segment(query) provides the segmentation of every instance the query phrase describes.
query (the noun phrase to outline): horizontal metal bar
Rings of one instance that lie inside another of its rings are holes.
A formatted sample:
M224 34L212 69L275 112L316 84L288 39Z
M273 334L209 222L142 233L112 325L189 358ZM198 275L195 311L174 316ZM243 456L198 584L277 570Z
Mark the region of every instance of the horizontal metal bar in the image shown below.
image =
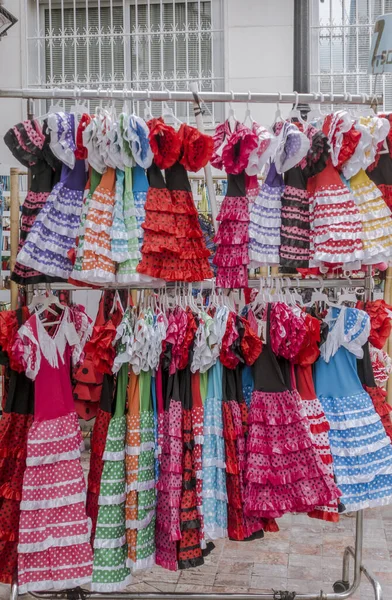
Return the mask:
M157 101L194 102L194 97L191 91L171 91L127 90L99 89L61 89L56 87L49 89L25 88L0 88L0 98L51 99L84 99L91 100L95 99L144 101L142 100ZM219 92L199 92L199 98L206 102L279 103L295 104L297 101L302 104L316 103L328 104L332 103L341 104L369 104L375 101L380 105L383 100L382 96L373 96L366 94L361 95L357 94L350 95L346 94L330 94L310 93L298 94L294 92L288 93Z
M348 287L348 288L365 287L367 282L365 278L355 279L346 278L338 279L302 279L290 278L280 276L271 278L272 285L274 280L278 279L283 287L307 289L319 288L328 289ZM76 286L65 282L63 283L53 283L49 284L52 290L70 290L115 289L174 289L176 285L174 282L165 282L161 283L157 282L147 283L130 282L129 284L110 284L106 285L101 288L92 288L88 286ZM202 282L193 282L192 287L196 289L212 289L215 283L214 280L206 280ZM260 286L261 278L257 278L248 280L248 287L253 288L257 288ZM188 287L188 283L179 282L176 286L181 286ZM32 286L36 291L40 284ZM42 284L42 290L46 289L46 284ZM264 285L264 288L269 287Z

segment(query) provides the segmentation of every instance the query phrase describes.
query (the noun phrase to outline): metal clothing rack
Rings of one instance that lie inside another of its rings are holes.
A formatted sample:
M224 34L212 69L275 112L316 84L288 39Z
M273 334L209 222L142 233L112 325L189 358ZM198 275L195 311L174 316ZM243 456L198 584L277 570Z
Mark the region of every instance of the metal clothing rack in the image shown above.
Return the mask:
M300 103L343 104L359 104L376 106L382 102L382 98L368 95L333 94L265 93L204 92L200 94L194 86L193 91L160 91L65 89L34 89L30 88L8 89L0 89L0 98L23 98L28 100L28 118L34 118L34 99L90 99L192 102L194 106L198 129L203 130L202 114L200 107L201 102L281 103L296 104ZM361 510L356 513L355 538L354 547L346 547L343 557L342 579L333 584L333 593L322 591L305 594L279 591L268 594L186 593L130 593L126 592L110 593L98 593L80 588L55 592L30 593L32 597L44 599L64 597L74 600L83 599L90 596L110 600L159 600L163 599L190 600L283 600L338 600L348 600L360 586L362 573L373 586L375 600L384 600L381 585L374 575L362 562L364 512ZM367 277L363 279L348 279L303 280L293 283L293 287L310 288L317 286L325 288L354 287L365 287L366 300L372 297L373 283L370 266ZM206 178L214 221L216 216L216 203L210 166L206 167ZM11 587L10 600L18 600L18 584L16 579ZM52 284L52 289L84 289L64 284ZM350 558L354 560L354 577L350 583ZM123 287L147 289L146 285L131 284ZM250 287L258 287L260 283L259 279L250 281ZM18 213L14 220L19 219L19 205L14 201L15 209ZM202 282L203 288L212 287L210 282Z

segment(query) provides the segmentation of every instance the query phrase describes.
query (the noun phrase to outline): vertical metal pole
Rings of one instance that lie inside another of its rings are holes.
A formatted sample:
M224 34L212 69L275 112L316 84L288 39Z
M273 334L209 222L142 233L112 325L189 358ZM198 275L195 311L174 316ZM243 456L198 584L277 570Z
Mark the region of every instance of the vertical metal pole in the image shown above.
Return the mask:
M217 233L217 222L216 218L218 213L216 200L214 184L213 180L212 175L211 165L208 163L204 168L204 170L209 200L211 208L212 219L215 231ZM200 132L204 133L204 127L203 120L199 104L195 101L193 105L194 109L196 122L197 127ZM190 89L197 98L198 91L198 87L196 82L192 82L190 85Z
M19 240L19 176L20 172L18 168L11 168L10 171L10 270L13 271L16 262ZM15 282L11 281L10 285L11 293L11 309L14 310L18 307L18 287Z
M301 93L309 93L310 88L310 11L309 0L294 0L294 40L293 57L294 61L293 66L293 90ZM310 107L306 104L299 104L298 109L308 112Z

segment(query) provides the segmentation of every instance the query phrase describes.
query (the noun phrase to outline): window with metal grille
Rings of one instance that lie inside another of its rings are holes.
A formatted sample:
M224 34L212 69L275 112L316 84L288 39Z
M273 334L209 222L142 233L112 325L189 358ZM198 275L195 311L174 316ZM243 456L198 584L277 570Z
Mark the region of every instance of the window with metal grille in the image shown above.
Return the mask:
M371 40L375 18L384 13L392 12L392 0L311 0L311 91L319 91L323 93L349 93L356 94L367 93L371 94L376 91L384 96L384 110L392 110L392 77L390 73L378 77L376 81L374 77L367 74L368 63Z
M28 19L28 61L27 72L28 86L65 87L84 86L96 88L168 90L183 90L188 88L190 81L197 81L200 90L219 91L223 89L223 59L222 0L111 0L105 1L69 0L25 0ZM190 118L189 105L176 102L175 111L179 117Z

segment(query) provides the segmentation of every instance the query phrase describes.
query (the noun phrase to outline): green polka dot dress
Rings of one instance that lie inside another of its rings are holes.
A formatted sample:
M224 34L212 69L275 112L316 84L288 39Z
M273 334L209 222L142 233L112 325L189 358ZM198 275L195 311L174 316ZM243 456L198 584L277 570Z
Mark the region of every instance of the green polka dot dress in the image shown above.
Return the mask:
M132 582L131 570L126 566L127 554L127 548L125 528L125 505L126 493L125 470L125 444L126 428L125 407L128 378L128 365L124 364L120 369L117 380L116 403L115 413L110 421L103 458L104 464L100 487L98 519L94 544L94 553L92 590L99 592L112 592L121 591Z

